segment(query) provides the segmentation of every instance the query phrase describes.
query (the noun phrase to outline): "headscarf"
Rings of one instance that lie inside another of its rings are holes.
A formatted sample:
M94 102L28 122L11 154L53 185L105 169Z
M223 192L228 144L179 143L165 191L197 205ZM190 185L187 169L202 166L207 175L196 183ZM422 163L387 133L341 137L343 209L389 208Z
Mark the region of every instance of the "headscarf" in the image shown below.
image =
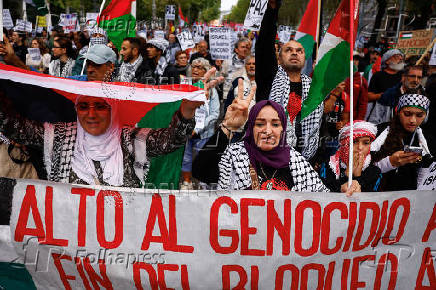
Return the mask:
M396 112L400 112L402 108L407 107L415 107L420 109L428 113L428 112L430 105L430 101L426 96L418 94L405 94L400 97L398 104L396 108Z
M339 133L339 142L340 146L336 154L330 157L330 161L329 163L330 167L336 175L336 179L338 179L340 174L340 168L346 168L348 164L349 160L350 144L350 137L351 127L349 123L341 129ZM357 120L353 122L353 140L362 137L370 137L372 143L375 138L377 133L377 129L376 125L365 121ZM364 165L363 170L367 168L371 161L371 156L368 150L368 153L365 157Z
M246 132L244 138L244 145L248 153L251 165L256 169L256 163L258 162L273 168L285 168L289 166L290 156L290 148L286 142L286 131L287 119L283 108L276 102L269 100L262 100L252 107L249 114ZM254 137L253 130L257 116L261 110L263 108L268 105L272 106L277 112L282 125L283 131L280 141L277 147L276 147L270 151L262 151L256 144Z
M123 183L123 156L121 148L121 128L118 121L117 114L117 104L115 100L109 99L104 99L111 107L111 122L105 133L98 136L94 136L86 132L78 120L77 123L77 136L72 161L72 168L79 178L90 184L95 184L98 179L94 164L92 160L99 161L103 172L103 181L112 186L121 186ZM80 96L76 100L76 106L79 101Z

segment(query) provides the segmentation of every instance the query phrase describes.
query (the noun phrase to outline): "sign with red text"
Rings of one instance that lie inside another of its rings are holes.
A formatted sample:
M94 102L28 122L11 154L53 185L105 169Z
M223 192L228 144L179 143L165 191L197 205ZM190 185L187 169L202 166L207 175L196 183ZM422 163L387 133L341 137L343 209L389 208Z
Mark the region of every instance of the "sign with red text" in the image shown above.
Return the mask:
M156 194L142 190L126 189L119 191L102 187L86 187L25 180L18 180L14 189L10 224L12 245L30 273L37 288L76 289L90 288L126 289L278 289L436 289L434 253L436 246L436 191L359 193L350 198L338 193L297 193L269 191L223 192L164 192Z

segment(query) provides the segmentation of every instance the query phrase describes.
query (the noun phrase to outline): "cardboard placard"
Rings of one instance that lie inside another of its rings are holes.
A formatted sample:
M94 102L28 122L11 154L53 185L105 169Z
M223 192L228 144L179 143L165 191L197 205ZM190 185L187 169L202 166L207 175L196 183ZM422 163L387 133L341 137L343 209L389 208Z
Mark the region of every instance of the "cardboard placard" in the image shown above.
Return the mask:
M247 29L254 30L259 30L261 25L262 20L266 10L268 2L268 0L251 0L249 6L244 23L244 27Z
M3 14L2 12L3 20L3 26L8 29L10 29L14 27L13 21L10 13L9 9L3 9Z
M181 33L177 34L177 39L178 39L182 50L184 50L195 47L195 44L191 33L188 29L184 29Z
M176 6L174 5L166 5L165 14L165 19L168 20L175 20Z
M20 19L17 19L16 21L16 25L14 29L16 31L28 32L31 33L32 31L32 24L31 22Z
M422 55L430 44L433 38L434 34L434 28L429 30L425 30L405 31L400 32L398 42L396 48L400 50L403 54L408 55Z
M228 27L209 27L209 37L210 51L211 55L214 60L220 59L225 60L231 59L232 55L232 30Z
M155 30L154 33L154 38L164 39L165 37L165 32L161 30Z

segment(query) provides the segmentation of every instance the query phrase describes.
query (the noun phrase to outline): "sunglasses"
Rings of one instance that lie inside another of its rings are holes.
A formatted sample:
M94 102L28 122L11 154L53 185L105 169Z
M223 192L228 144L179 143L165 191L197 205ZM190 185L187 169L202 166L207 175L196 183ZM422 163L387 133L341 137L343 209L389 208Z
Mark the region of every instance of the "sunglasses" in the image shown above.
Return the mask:
M102 112L110 110L111 106L104 102L99 102L91 104L86 102L79 102L76 106L76 110L79 112L87 112L92 108L96 109L94 110L97 111Z

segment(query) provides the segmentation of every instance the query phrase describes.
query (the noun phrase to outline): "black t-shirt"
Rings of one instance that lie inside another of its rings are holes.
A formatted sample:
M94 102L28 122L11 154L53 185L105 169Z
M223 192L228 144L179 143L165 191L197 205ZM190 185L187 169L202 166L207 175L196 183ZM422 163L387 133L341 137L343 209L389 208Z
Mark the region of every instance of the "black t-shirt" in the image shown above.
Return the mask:
M260 188L262 190L281 190L290 191L294 184L291 173L289 167L277 169L263 165L257 164L257 172L259 180Z
M26 60L27 48L24 44L20 46L19 46L14 43L13 46L13 47L15 54L20 58L21 62L22 60L25 64Z
M301 97L302 95L302 82L294 82L290 81L290 93L294 92Z
M368 91L376 94L385 92L388 89L393 87L398 84L401 80L402 75L399 73L393 74L389 74L384 71L379 71L374 74L371 79Z
M305 142L301 141L302 136L301 119L301 107L300 105L299 111L296 117L295 118L295 134L296 132L297 141L295 149L300 153L302 152L303 148L302 144ZM302 100L302 82L294 82L290 81L290 96L293 92L297 96ZM289 107L293 104L288 101L288 108L285 108L289 114Z

